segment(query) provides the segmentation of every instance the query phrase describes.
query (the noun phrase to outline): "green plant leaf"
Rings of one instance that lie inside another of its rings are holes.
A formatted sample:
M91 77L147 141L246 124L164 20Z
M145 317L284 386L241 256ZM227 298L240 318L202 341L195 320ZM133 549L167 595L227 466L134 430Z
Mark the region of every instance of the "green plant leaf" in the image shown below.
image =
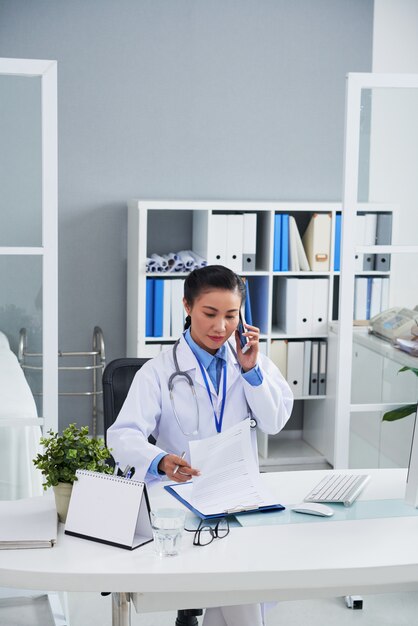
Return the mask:
M382 418L382 421L388 421L392 422L403 418L417 411L417 403L413 404L407 405L397 408L385 413Z
M93 439L89 437L87 425L80 428L74 423L68 426L60 435L50 430L47 437L42 437L41 442L44 450L37 455L33 462L43 475L45 480L43 484L44 488L54 486L61 482L67 482L71 483L76 481L76 469L88 469L104 473L113 473L113 469L105 461L111 457L110 450L106 447L103 439Z
M400 372L409 371L413 372L417 377L418 375L418 368L414 368L407 366L405 366L401 368L398 373Z

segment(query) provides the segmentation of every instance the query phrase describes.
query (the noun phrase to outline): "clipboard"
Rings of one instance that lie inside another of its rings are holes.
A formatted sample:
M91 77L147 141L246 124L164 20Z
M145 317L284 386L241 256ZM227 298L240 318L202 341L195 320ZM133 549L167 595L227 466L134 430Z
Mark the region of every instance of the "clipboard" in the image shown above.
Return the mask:
M206 520L215 519L234 515L238 515L257 512L280 511L286 508L282 505L277 503L260 507L256 505L239 506L234 507L221 512L206 514L193 507L189 500L185 496L181 491L189 491L192 484L190 481L185 483L174 483L170 485L166 485L164 488L173 496L191 511L195 515L200 518Z
M65 528L65 534L95 541L131 550L135 549L153 540L150 516L150 506L146 487L144 482L86 470L76 470L77 479L74 483Z

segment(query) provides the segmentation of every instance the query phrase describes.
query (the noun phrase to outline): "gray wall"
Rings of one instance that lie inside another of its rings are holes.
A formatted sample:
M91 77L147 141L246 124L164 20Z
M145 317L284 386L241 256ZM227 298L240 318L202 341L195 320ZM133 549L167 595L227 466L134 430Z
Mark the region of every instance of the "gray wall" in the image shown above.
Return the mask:
M371 71L373 1L367 0L0 0L0 56L57 59L59 86L59 270L60 349L79 350L89 348L94 324L99 324L104 330L108 360L125 354L126 237L126 200L131 197L220 199L335 200L341 198L345 77L347 71ZM62 401L62 423L89 412L78 401Z

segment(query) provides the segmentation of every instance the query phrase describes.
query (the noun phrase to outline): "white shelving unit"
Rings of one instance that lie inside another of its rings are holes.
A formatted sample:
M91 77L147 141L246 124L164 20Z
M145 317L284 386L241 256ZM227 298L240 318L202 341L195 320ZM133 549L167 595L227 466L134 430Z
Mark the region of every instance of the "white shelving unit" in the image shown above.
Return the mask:
M363 359L358 359L351 363L353 337L361 346L363 337L366 342L374 341L368 335L368 322L366 318L353 321L355 304L355 282L357 277L372 278L381 277L390 280L390 269L380 271L355 269L354 261L357 256L383 254L390 256L392 245L356 245L355 227L350 231L342 230L341 248L342 252L342 269L350 263L352 273L349 281L344 268L341 274L341 285L340 304L343 313L339 321L335 320L330 324L328 340L328 372L333 374L328 377L327 400L324 404L324 412L321 417L321 429L328 431L327 457L332 465L338 467L348 467L348 452L352 435L349 431L343 433L342 426L346 421L342 414L350 413L351 401L350 396L352 375L370 390L375 382L373 374L375 364L370 362L370 353ZM368 214L390 214L392 218L391 239L397 234L397 216L399 207L393 204L369 203L360 203L349 209L352 216ZM362 467L367 467L368 463L364 461ZM350 319L349 328L347 324L346 319ZM370 410L374 410L377 405L373 408L370 403ZM345 461L342 461L342 449ZM350 402L347 406L347 396ZM377 343L383 343L376 339ZM348 235L352 232L353 236Z
M265 352L270 355L271 340L282 339L288 340L329 339L327 331L316 334L287 334L275 324L276 305L275 300L278 278L292 277L312 279L327 278L329 282L327 307L329 323L336 315L337 309L339 272L334 271L334 247L336 214L341 211L340 203L250 202L155 201L133 200L128 203L128 292L127 315L127 355L140 357L153 356L158 349L156 344L171 344L178 338L173 336L153 337L146 336L146 257L153 253L162 254L183 249L191 249L205 258L210 258L211 252L210 248L211 218L216 213L257 213L257 238L256 271L241 273L248 281L252 298L253 322L261 329L261 340L265 346ZM305 395L295 400L295 408L287 427L275 437L259 433L260 467L267 469L288 466L303 466L323 467L333 462L333 442L323 416L328 415L326 405L332 406L327 391L327 395ZM330 267L329 271L289 272L273 271L274 231L274 217L276 213L286 213L295 217L301 236L314 213L331 213ZM186 275L165 273L148 276L175 279ZM328 367L328 373L332 389L334 371Z
M359 276L375 276L376 272L353 272L343 274L341 301L346 303L347 314L341 322L331 326L330 333L334 338L332 342L337 375L329 392L335 399L335 405L329 405L326 423L335 427L334 465L340 467L400 467L407 466L413 427L413 418L392 425L388 426L381 421L383 413L397 407L401 404L416 401L417 381L396 376L401 366L417 367L416 359L394 348L390 343L369 334L368 329L357 325L348 312L354 293L355 278ZM369 246L356 246L343 235L342 244L344 248L345 264L349 263L350 251L354 248L357 254L386 254L393 262L395 254L411 254L418 260L418 246L381 245ZM393 226L392 234L396 242L399 206L392 206ZM374 205L370 205L372 211L389 211L389 206L380 205L380 209ZM396 305L389 288L389 299L386 309ZM379 274L391 278L391 271Z

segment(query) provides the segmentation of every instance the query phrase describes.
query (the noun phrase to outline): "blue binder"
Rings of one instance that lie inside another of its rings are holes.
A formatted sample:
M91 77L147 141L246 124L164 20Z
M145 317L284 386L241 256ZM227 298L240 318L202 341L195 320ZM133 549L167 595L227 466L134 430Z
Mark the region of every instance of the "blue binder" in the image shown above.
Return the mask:
M282 214L281 217L281 271L289 271L289 214Z
M341 214L336 214L335 231L335 236L334 259L334 271L340 271L340 267L341 245L341 218L342 218Z
M273 258L273 271L281 271L281 214L275 214L274 219L274 235Z
M154 279L146 278L146 318L145 331L146 337L154 337L154 326L153 322L154 314Z
M246 285L246 289L245 310L245 317L246 323L250 324L248 325L253 325L252 312L250 295L249 284L249 282L247 278Z
M153 337L163 337L163 310L164 288L164 279L154 279L154 321L153 319L154 326L154 330Z

